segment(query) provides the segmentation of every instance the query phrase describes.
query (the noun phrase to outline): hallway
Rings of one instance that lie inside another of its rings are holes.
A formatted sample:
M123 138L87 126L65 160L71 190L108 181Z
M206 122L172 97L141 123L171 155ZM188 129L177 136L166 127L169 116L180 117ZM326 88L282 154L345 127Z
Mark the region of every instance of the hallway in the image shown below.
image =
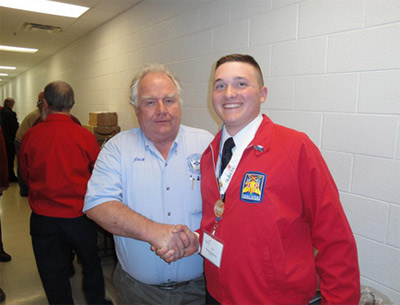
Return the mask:
M3 196L0 197L0 211L2 226L3 243L5 251L12 256L11 262L0 262L0 286L6 295L6 300L1 305L43 305L48 304L37 269L32 248L29 230L29 220L31 211L29 205L28 198L19 196L19 188L17 183L10 183L9 189L3 192ZM115 265L115 260L111 257L102 258L103 269L106 287L106 298L112 300L116 305L116 292L111 280L112 273ZM71 283L75 304L86 304L81 289L81 267L75 259L74 264L76 272L71 279Z

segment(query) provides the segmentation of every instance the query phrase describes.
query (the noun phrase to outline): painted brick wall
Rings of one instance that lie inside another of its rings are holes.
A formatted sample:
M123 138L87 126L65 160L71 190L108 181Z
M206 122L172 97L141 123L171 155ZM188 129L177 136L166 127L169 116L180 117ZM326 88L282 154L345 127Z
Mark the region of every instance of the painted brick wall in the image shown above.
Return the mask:
M76 105L72 111L83 123L87 123L89 111L117 111L122 130L138 126L133 111L128 102L128 86L135 71L145 63L154 62L166 63L179 77L184 85L183 123L204 128L215 133L221 124L212 109L210 101L210 82L213 64L220 56L235 52L252 54L261 65L269 92L267 101L261 109L276 122L306 132L320 148L337 183L345 210L357 240L362 279L362 284L375 287L390 297L396 304L400 304L400 0L286 0L242 1L238 0L196 1L165 1L145 0L133 8L77 41L0 89L1 97L12 96L17 100L16 109L20 120L35 107L37 92L52 80L61 79L68 81L76 91Z

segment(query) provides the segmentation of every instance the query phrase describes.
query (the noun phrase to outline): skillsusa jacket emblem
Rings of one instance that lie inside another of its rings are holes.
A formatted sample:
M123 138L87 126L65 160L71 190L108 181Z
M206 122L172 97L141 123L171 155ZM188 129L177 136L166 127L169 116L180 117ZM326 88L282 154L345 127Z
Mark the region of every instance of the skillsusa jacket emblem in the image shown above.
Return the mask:
M240 193L240 200L251 203L258 203L262 201L264 193L266 177L265 173L257 172L247 172L244 176L241 184Z
M187 158L188 166L189 170L191 173L199 175L200 173L200 162L201 154L195 153L196 154L192 154L188 157Z

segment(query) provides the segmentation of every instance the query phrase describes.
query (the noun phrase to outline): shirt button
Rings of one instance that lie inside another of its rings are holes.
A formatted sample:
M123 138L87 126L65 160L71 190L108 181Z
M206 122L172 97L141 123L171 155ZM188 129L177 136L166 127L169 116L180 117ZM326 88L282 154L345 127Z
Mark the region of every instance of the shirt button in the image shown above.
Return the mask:
M171 212L168 212L168 216L172 215L171 214Z
M166 187L167 192L169 189L170 191L170 187Z

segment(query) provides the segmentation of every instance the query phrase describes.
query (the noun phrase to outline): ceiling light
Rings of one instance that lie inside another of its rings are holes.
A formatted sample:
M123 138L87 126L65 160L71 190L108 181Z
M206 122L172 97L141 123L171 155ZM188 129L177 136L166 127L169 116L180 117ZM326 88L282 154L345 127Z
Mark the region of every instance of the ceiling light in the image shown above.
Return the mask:
M18 47L10 46L0 45L0 51L20 52L25 53L35 53L39 50L38 49L32 48L28 48Z
M0 6L16 9L35 12L68 17L77 18L87 11L90 8L88 7L81 6L52 1L42 0L34 0L36 1L28 0L0 0Z
M15 70L16 68L17 67L9 66L0 66L0 69L4 69Z
M0 73L0 76L8 76L8 74L4 73Z

